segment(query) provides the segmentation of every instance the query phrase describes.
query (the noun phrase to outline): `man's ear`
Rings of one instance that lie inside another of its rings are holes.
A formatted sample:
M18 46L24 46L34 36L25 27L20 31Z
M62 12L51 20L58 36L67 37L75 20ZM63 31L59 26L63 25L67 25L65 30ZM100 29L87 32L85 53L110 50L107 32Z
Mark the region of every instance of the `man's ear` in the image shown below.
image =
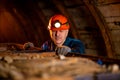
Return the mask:
M51 37L52 35L52 30L49 30L49 33Z

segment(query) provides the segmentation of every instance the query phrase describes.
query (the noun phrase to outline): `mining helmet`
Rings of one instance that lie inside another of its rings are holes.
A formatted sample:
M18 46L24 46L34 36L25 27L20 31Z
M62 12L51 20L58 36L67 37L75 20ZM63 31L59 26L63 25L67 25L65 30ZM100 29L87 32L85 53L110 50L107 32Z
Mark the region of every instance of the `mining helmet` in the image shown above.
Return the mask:
M58 14L53 16L52 16L49 21L48 29L51 30L68 30L70 28L67 18L65 16Z

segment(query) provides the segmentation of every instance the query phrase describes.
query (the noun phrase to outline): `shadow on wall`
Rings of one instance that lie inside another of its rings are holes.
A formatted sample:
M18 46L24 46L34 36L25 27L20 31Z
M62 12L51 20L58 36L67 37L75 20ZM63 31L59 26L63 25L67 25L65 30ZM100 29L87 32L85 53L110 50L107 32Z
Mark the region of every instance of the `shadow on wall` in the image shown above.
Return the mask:
M4 4L0 4L1 7L2 5L2 8L0 10L1 11L0 16L0 36L3 38L0 38L0 42L3 43L15 42L16 43L25 43L26 41L30 41L35 43L36 44L40 44L45 40L49 39L49 35L46 27L48 25L43 24L43 22L40 17L39 12L39 10L37 6L34 5L36 4L30 4L32 3L25 4L28 2L24 1L20 3L18 2L13 2L7 1L5 2L1 2ZM37 9L34 9L35 8Z

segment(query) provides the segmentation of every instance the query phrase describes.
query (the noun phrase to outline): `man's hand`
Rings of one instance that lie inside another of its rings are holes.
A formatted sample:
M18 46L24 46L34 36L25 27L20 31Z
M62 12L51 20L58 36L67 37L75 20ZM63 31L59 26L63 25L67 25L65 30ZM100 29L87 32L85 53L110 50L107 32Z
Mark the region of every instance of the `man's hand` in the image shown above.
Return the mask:
M56 50L56 54L59 55L65 55L69 52L71 52L71 48L70 48L66 46L59 46L61 47L57 47Z
M24 50L29 50L29 49L34 47L34 44L30 42L28 42L24 44L23 47Z

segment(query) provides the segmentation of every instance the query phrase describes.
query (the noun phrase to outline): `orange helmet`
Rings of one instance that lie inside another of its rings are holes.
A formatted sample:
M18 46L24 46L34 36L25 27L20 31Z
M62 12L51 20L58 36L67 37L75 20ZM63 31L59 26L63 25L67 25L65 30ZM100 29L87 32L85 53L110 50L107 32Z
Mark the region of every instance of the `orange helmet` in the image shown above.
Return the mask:
M51 30L66 30L70 28L67 18L65 16L58 14L53 16L52 16L49 21L48 29Z

